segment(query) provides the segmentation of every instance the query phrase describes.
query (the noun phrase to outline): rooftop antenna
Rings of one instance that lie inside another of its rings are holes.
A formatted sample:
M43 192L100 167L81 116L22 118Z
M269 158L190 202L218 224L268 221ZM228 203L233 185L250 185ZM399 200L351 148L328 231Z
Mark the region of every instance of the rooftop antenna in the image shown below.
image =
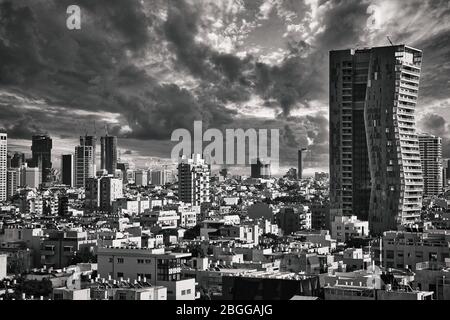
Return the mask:
M106 122L105 124L105 128L106 136L108 136L108 128Z
M97 121L93 120L94 132L94 138L96 135L96 122Z
M395 46L394 45L389 36L387 36L387 39L391 45L391 46Z

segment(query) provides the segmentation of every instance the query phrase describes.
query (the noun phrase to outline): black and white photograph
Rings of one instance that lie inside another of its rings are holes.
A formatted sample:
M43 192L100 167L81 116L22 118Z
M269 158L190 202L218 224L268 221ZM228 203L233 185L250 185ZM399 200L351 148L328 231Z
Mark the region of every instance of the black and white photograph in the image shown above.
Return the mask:
M167 300L151 305L173 316L203 318L242 316L264 319L282 311L275 301L288 301L293 313L299 306L350 301L450 300L450 0L0 0L0 309L15 300L42 306L64 304L55 300L85 301L83 307L97 300Z

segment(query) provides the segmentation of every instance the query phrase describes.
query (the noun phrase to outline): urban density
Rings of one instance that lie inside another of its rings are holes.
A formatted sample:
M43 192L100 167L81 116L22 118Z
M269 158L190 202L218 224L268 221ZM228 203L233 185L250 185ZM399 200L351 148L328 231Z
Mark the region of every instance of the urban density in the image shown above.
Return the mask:
M428 51L400 42L362 48L355 40L354 47L344 46L330 37L324 38L328 80L319 83L326 88L328 117L322 117L323 131L303 122L306 139L292 139L288 124L279 136L290 144L279 149L283 166L275 166L268 156L245 154L246 164L237 166L213 163L207 148L198 148L196 139L189 154L180 153L176 163L164 143L171 136L166 132L207 118L208 125L218 123L233 127L228 115L237 116L243 125L252 112L267 112L262 107L243 116L234 109L242 95L265 106L280 104L274 121L265 115L260 122L272 129L291 115L297 92L284 84L297 81L294 64L278 67L260 62L251 64L252 57L213 51L200 41L209 21L197 22L194 13L182 20L175 7L163 25L145 25L172 45L157 54L137 54L144 37L141 33L127 34L140 25L128 7L115 23L108 21L116 9L102 11L102 24L118 27L119 32L105 35L90 27L94 15L77 31L76 41L45 41L50 48L68 47L68 51L58 50L58 61L67 66L52 75L52 81L65 83L39 91L42 74L28 82L15 65L14 45L5 40L3 30L14 30L14 18L3 26L3 12L35 17L22 7L0 5L0 60L6 59L13 67L0 69L0 86L14 80L32 93L41 92L41 98L22 99L28 116L21 118L20 126L8 124L15 115L0 114L0 183L0 300L419 300L450 300L450 193L449 124L443 124L440 131L419 126L419 96L431 90L429 84L424 88L422 79L433 72L424 61ZM86 124L99 121L88 108L72 112L78 133L46 130L65 123L56 108L69 106L94 103L112 105L110 114L104 111L104 129L93 129ZM142 70L157 64L152 57L161 56L176 70L191 74L181 80L158 71L152 79ZM45 48L24 57L36 64L23 66L31 74L47 63ZM59 119L45 127L34 126L32 119L40 108ZM299 59L312 49L302 40L291 44L289 55ZM165 152L167 162L158 162L143 153L149 144ZM0 90L0 104L16 100L22 91L10 91L8 96ZM18 27L15 36L27 40L35 28ZM69 95L69 84L82 88L81 102ZM326 163L322 168L314 158L324 145ZM215 30L229 23L229 33L235 32L232 21L217 21ZM106 45L113 39L115 48L124 47L126 54L120 55ZM226 48L227 42L212 32L208 37ZM95 48L95 55L82 49L85 40ZM305 117L313 121L314 98ZM120 114L120 103L128 105L129 114ZM146 91L138 91L160 80L164 82ZM226 116L218 105L223 102L228 107ZM44 105L42 96L53 102L53 107ZM131 57L140 62L132 66L126 63ZM224 91L234 98L220 100ZM207 107L199 110L191 106L197 103ZM158 116L146 114L148 109L156 110ZM141 99L150 101L151 107L144 106ZM253 41L274 35L269 32ZM183 82L185 86L181 90L174 84ZM85 6L94 13L94 3ZM261 14L261 22L271 18ZM37 35L30 43L40 43ZM302 77L313 79L313 72ZM171 105L182 105L181 112ZM324 14L319 8L313 15ZM311 30L308 42L315 37Z

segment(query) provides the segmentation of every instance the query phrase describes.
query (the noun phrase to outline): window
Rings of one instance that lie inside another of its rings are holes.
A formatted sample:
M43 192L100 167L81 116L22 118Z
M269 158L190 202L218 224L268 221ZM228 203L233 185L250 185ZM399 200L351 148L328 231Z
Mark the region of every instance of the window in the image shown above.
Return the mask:
M64 246L63 251L66 252L71 252L72 251L72 247L70 246Z
M54 300L63 300L63 294L61 293L55 293L53 297Z
M144 262L144 260L142 259L137 259L137 263L139 264L143 264Z
M394 257L394 251L392 250L387 250L386 253L386 258L389 259L393 259Z
M187 292L187 294L191 294L191 289L188 289Z
M145 259L145 263L148 264L152 263L151 262L151 259Z
M109 259L109 263L113 263L113 258L111 256Z
M181 295L186 295L186 290L182 290L181 293Z
M120 294L119 292L118 299L119 300L127 300L126 293L121 292Z
M118 258L117 261L117 263L122 264L124 263L124 258Z
M119 278L123 278L124 275L123 272L117 272L117 277Z
M151 274L145 274L145 276L147 279L148 280L152 279L151 278Z

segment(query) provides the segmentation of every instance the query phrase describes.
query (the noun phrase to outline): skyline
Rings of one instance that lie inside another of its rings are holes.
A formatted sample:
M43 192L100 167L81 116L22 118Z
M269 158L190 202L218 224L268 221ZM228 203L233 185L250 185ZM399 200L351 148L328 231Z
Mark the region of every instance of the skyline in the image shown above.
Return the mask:
M65 29L65 1L37 1L30 3L19 1L10 6L2 1L0 23L4 28L1 32L0 44L4 66L0 68L0 125L8 130L10 149L29 153L32 133L47 132L54 137L54 154L72 153L79 135L86 131L93 133L93 120L100 126L107 122L110 132L118 136L122 160L134 160L137 168L151 162L150 157L169 159L172 145L169 141L171 130L190 127L194 120L202 120L212 127L259 128L281 128L280 152L282 173L285 168L296 167L297 149L309 145L312 155L304 161L310 171L328 171L328 51L353 47L387 46L387 35L396 43L404 43L423 50L424 60L417 114L419 131L435 134L443 138L443 158L450 158L448 115L449 101L446 76L448 51L444 44L448 38L450 7L445 1L410 1L406 4L388 1L353 1L341 2L321 1L288 2L274 1L170 2L168 13L165 1L137 2L124 6L119 2L78 2L86 16L79 31L72 32ZM402 25L401 20L410 20L409 24Z

